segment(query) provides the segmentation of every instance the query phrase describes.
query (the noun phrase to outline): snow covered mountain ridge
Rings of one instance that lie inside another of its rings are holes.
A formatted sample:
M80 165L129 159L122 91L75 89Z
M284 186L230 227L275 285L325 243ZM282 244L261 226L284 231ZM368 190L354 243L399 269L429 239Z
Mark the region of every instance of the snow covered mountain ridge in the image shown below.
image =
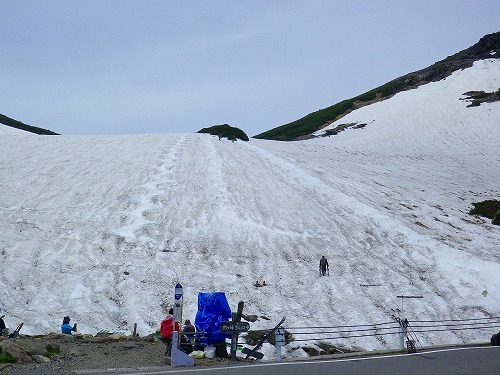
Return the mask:
M405 302L404 313L410 320L462 319L500 316L500 230L483 219L467 215L473 201L499 198L498 177L500 173L500 102L470 107L462 94L469 91L495 92L500 86L500 60L487 58L442 80L399 93L389 99L355 110L330 127L345 123L370 124L364 127L347 129L335 136L290 143L260 140L228 142L206 134L179 134L112 136L38 136L0 125L0 213L1 311L10 327L23 321L25 334L58 331L63 316L69 315L83 333L93 333L104 327L130 329L136 322L141 336L156 330L167 308L173 304L173 287L179 281L184 287L184 317L193 320L197 310L197 292L224 291L233 310L240 300L245 301L245 312L277 320L286 315L289 326L327 326L386 322L401 305L398 294L422 295L422 299ZM422 345L487 341L493 332L471 330L420 334ZM398 337L392 336L339 339L334 345L362 349L398 348ZM329 259L331 277L318 277L318 263L323 254ZM250 329L268 328L272 323L260 318ZM256 289L253 285L260 277L270 285Z
M312 134L324 128L354 110L373 103L385 100L400 92L414 89L422 85L444 79L454 72L471 67L474 61L495 58L500 58L500 31L483 36L477 43L470 47L433 64L428 67L397 78L381 86L353 98L344 100L329 107L316 111L288 124L283 125L255 136L254 138L286 141L310 138Z

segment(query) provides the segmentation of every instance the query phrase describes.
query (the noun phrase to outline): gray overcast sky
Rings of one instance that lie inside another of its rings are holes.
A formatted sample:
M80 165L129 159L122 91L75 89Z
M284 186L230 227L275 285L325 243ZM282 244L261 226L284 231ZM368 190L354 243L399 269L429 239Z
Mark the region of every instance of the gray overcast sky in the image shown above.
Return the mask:
M240 128L251 136L295 120L309 113L362 93L404 74L426 67L477 42L483 35L500 31L500 0L311 0L293 1L251 0L197 0L0 0L0 113L29 124L66 134L119 134L195 132L204 127L226 123Z

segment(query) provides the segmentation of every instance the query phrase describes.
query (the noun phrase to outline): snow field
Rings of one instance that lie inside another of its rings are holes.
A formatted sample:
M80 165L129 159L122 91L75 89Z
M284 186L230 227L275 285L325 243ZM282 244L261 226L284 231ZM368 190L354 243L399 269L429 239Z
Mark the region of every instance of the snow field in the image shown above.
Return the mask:
M203 134L180 134L85 137L32 135L0 128L0 215L1 307L10 326L24 320L26 334L58 331L63 315L70 315L83 333L94 333L103 327L130 328L137 322L141 336L156 330L167 308L173 304L173 288L178 281L184 286L184 318L195 319L198 292L224 291L232 308L241 300L245 301L244 313L268 316L251 324L252 329L268 328L286 315L286 326L327 326L389 322L394 309L401 308L400 294L422 295L424 299L404 301L404 312L410 320L474 318L499 315L500 230L485 220L467 215L472 202L498 198L500 102L467 109L462 93L473 90L491 91L499 88L499 60L484 60L445 79L397 95L388 100L355 111L337 122L368 123L364 129L349 129L333 137L288 143L257 140L233 143ZM419 335L422 344L487 341L486 333L472 330ZM398 347L397 335L346 339L332 344L366 350ZM319 278L318 263L323 254L330 260L330 277ZM262 276L270 286L255 289L253 283ZM377 287L364 287L360 284L381 284Z

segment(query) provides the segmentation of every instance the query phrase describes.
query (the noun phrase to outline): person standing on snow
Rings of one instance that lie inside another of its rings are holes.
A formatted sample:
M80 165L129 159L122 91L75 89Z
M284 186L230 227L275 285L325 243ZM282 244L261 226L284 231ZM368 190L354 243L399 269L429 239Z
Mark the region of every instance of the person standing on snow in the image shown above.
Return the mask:
M165 318L161 322L160 329L161 337L161 341L166 345L165 356L171 356L172 340L172 335L173 331L179 331L179 324L174 321L173 308L171 308Z
M329 272L329 265L327 260L324 255L320 260L320 266L319 264L320 272L321 276L326 276L328 269L328 274Z

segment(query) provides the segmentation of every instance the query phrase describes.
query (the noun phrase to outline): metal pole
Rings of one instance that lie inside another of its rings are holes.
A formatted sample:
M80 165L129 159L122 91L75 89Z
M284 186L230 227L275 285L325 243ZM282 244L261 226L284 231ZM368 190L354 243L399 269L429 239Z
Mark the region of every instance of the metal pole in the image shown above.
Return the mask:
M400 350L404 350L405 348L405 329L404 325L403 320L399 319L398 324L399 322L400 327L399 338L399 346Z
M276 360L281 362L282 358L282 347L284 344L284 334L285 330L283 327L279 327L276 331L275 333L276 349Z
M236 360L236 354L237 348L238 334L235 329L234 323L236 322L237 318L237 313L232 312L232 321L233 327L231 335L231 350L230 357L231 355L231 360L234 361Z
M179 327L179 332L182 330L182 316L183 294L183 288L181 284L177 283L174 289L174 321L178 323ZM173 345L175 345L178 349L180 346L180 341L181 337L180 332L178 336L178 341L173 341Z

